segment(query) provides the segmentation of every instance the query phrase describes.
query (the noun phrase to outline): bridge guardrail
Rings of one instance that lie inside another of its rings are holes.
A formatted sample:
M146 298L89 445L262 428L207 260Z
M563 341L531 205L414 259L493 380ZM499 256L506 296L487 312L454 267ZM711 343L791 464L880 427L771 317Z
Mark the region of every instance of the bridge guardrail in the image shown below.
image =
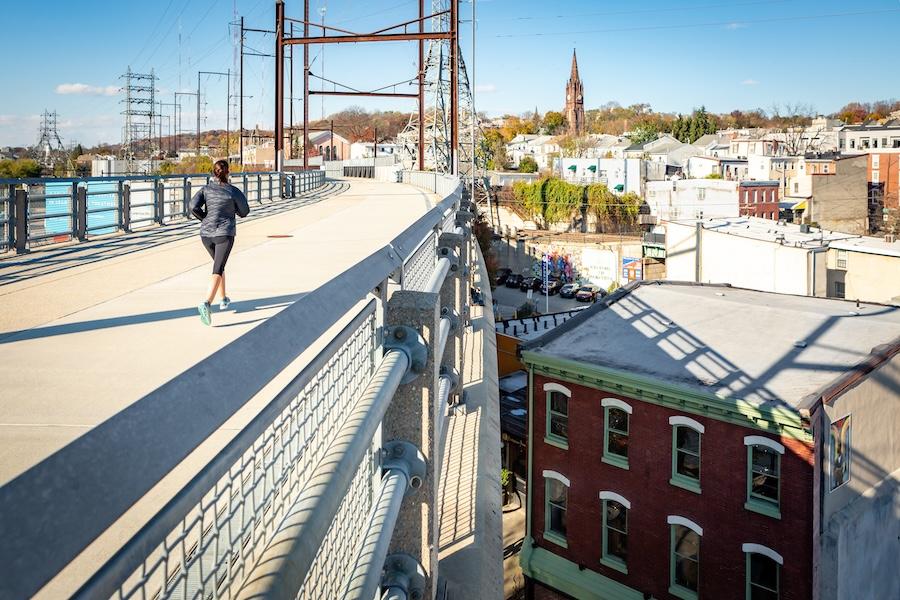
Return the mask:
M19 254L44 244L74 240L84 241L91 235L101 235L120 231L129 232L136 226L162 225L189 218L189 201L193 190L209 182L211 176L204 174L187 175L60 178L0 179L3 196L0 200L0 251L14 250ZM251 202L260 203L282 197L291 197L323 185L325 180L323 171L298 172L259 172L230 174L231 183L241 189Z
M337 335L230 442L78 591L77 598L211 597L372 598L380 585L420 598L436 580L437 531L429 530L437 521L421 516L437 509L442 417L451 398L459 395L458 375L462 370L462 319L467 313L469 243L466 211L460 210L462 187L458 179L427 173L404 173L404 180L436 192L442 200L389 244L277 315L300 329L283 333L312 341L339 323L346 322ZM403 496L412 498L411 507L401 508Z

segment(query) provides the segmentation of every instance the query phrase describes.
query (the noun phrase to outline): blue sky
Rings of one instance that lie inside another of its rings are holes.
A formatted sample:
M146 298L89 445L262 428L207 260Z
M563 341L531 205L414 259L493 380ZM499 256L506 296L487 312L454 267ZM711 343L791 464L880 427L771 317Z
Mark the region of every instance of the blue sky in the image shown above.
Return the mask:
M826 0L630 0L572 0L564 3L530 0L478 0L475 74L478 108L492 115L561 108L573 46L577 49L588 109L614 100L623 105L646 101L659 111L685 112L702 104L714 111L771 107L776 103L807 103L820 112L832 112L851 100L869 101L900 96L900 74L895 47L900 24L900 0L858 0L853 2ZM120 75L130 66L137 71L157 70L161 101L172 103L174 91L196 91L198 70L223 71L235 67L233 38L229 26L235 15L244 15L247 27L272 28L274 17L274 0L161 0L151 3L91 0L5 3L3 49L0 103L0 146L34 143L42 109L57 110L63 142L119 142L121 135ZM359 89L374 88L411 78L415 71L415 44L332 46L312 49L312 72L339 81ZM326 23L360 32L415 18L417 0L311 0L311 12L318 19L324 6ZM247 57L245 72L245 126L272 127L274 79L272 59ZM204 128L225 128L225 77L202 77ZM413 110L413 103L387 100L358 102L328 97L323 108L326 115L354 103L371 108ZM463 54L471 69L471 3L461 4ZM248 32L248 47L271 53L272 36ZM195 127L196 110L190 97L183 97L182 129ZM302 16L302 1L286 0L287 16ZM311 116L322 115L322 98L312 99Z

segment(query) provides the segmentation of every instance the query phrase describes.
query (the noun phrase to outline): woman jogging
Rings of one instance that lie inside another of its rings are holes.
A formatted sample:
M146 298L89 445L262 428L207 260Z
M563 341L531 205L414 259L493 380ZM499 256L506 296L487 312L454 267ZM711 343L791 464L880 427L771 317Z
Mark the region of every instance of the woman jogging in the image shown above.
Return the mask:
M213 172L215 179L200 189L193 197L190 203L191 213L201 220L200 234L202 243L213 260L213 269L206 300L197 306L203 325L211 325L210 305L218 293L220 298L219 310L225 310L230 303L226 290L224 271L227 260L234 244L236 232L236 216L245 217L249 214L249 207L246 197L239 189L228 182L229 168L226 160L219 160L214 163Z

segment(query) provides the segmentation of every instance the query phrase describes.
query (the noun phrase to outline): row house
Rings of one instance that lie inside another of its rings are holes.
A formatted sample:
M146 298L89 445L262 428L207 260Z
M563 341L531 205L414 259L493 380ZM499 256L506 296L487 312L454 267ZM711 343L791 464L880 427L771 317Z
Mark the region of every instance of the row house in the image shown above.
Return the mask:
M796 221L819 225L824 228L854 234L867 234L870 230L870 211L868 197L868 170L869 160L866 155L833 155L823 156L811 155L788 164L784 188L784 201L789 203Z
M900 473L900 446L890 443L900 425L900 410L895 383L900 372L900 313L877 305L767 293L716 285L633 282L538 339L523 345L521 355L529 373L527 527L521 557L527 599L644 600L756 599L777 600L893 598L900 587L900 570L894 568L900 524L894 513Z
M889 119L883 123L876 123L844 126L841 132L839 150L852 153L881 149L900 148L900 119Z
M530 135L520 134L507 144L507 153L511 166L518 168L520 162L523 157L528 156L534 159L540 170L548 170L553 168L553 159L560 155L560 146L554 142L554 136L544 135Z
M780 198L779 193L780 183L776 181L747 180L739 183L738 191L740 216L761 218L776 221L780 219Z

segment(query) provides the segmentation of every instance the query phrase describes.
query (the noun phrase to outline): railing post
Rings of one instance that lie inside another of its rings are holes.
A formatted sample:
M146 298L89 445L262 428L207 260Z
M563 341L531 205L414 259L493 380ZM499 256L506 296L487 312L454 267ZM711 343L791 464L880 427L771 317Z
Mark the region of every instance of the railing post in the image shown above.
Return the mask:
M77 239L80 241L86 241L87 237L87 189L84 187L78 187L75 198L76 212L76 219Z
M68 209L71 214L71 225L70 229L72 240L77 239L77 204L78 182L73 182L70 187L68 202ZM46 209L46 200L45 202L45 211Z
M24 189L15 190L15 197L13 219L13 225L15 240L16 253L21 254L27 252L27 247L28 192Z
M261 174L257 174L257 183L256 187L257 191L257 201L261 204L263 199L262 196L262 178Z
M130 194L130 184L124 183L121 197L122 207L121 211L122 217L122 230L126 233L130 233L131 229L131 222L130 215L131 217Z
M248 178L246 174L242 174L243 189L243 193L249 202L248 189Z
M124 230L123 203L124 183L121 179L117 183L116 199L117 201L117 229Z
M182 214L186 219L190 219L190 210L189 208L192 195L192 187L190 179L186 176L183 181L183 193L182 210Z
M426 473L421 487L404 499L390 546L390 553L406 553L421 564L426 574L427 584L424 598L431 598L437 582L437 558L439 527L438 500L439 487L437 458L440 441L436 421L438 413L438 366L435 361L435 352L438 339L440 300L439 294L429 292L395 291L388 302L386 316L387 325L404 325L419 331L428 347L428 355L423 375L398 389L383 422L383 436L386 441L401 440L409 442L418 448L425 457Z
M160 179L154 181L154 192L156 216L156 220L159 225L163 225L165 221L165 190L164 181Z

